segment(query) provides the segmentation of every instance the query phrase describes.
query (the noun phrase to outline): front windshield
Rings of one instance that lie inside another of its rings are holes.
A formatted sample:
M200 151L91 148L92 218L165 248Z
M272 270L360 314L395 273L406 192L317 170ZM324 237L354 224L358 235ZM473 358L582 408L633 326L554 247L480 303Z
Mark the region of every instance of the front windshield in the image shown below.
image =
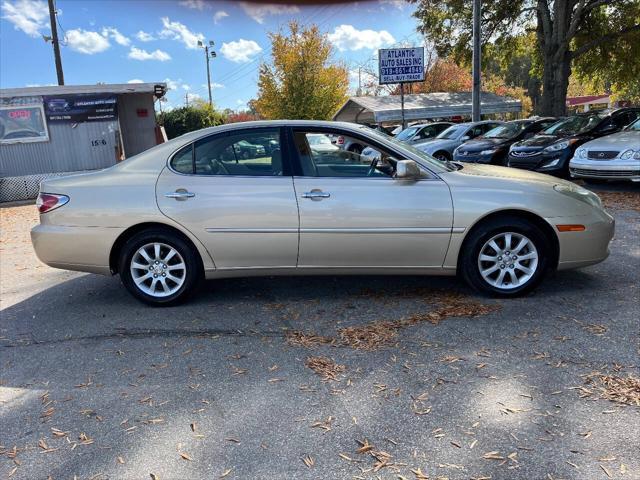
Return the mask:
M544 134L555 135L575 135L590 130L600 123L600 121L607 115L601 112L594 113L589 115L576 115L559 121L552 125L543 132Z
M634 122L630 124L630 125L626 127L626 130L636 131L640 131L640 118Z
M452 139L456 138L463 133L466 127L461 125L453 125L440 133L436 138L441 139Z
M365 134L368 134L382 143L389 143L395 146L410 152L420 159L421 163L431 168L436 172L449 171L453 171L457 170L457 167L435 159L434 157L422 151L417 149L411 145L397 139L397 137L390 137L382 134L375 130L363 125L361 128Z
M507 139L512 138L520 134L529 124L528 122L511 122L498 126L484 134L482 138L502 138Z
M410 138L415 134L418 129L417 127L410 127L403 130L399 133L397 134L395 138L399 140L406 140Z

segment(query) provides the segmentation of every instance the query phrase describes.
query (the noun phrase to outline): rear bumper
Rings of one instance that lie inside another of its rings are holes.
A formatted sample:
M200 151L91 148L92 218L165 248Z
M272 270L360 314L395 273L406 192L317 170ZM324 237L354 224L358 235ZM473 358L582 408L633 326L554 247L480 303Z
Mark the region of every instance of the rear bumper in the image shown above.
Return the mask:
M615 223L614 218L603 210L594 210L594 214L584 216L546 218L556 231L559 242L559 255L558 270L563 270L583 267L601 262L609 256L609 245L615 233ZM558 224L577 224L585 226L585 231L560 232L556 229Z
M31 229L31 239L37 257L44 263L55 268L110 275L109 260L111 249L117 238L125 229L119 228L89 227L76 227L40 224Z

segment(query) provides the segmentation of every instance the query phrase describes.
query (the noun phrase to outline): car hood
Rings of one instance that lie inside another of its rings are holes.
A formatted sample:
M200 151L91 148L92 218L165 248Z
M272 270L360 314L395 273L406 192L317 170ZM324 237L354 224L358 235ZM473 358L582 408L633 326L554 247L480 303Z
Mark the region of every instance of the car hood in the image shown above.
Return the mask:
M629 148L634 149L634 150L640 148L640 131L624 131L602 137L591 141L585 144L584 146L589 149L608 148L614 148L617 150L621 150Z
M461 145L459 148L460 151L480 151L484 149L496 147L500 146L504 144L508 144L510 141L509 139L501 138L488 138L486 139L481 139L470 140Z
M531 138L521 141L514 145L514 147L545 147L550 145L565 137L554 135L538 135ZM565 138L571 138L570 136Z
M594 208L584 202L554 190L554 185L564 185L573 189L582 189L571 182L548 175L520 169L480 164L464 164L463 169L438 174L449 186L454 202L454 207L463 211L473 211L477 209L485 211L496 211L513 209L532 212L544 218L586 215Z

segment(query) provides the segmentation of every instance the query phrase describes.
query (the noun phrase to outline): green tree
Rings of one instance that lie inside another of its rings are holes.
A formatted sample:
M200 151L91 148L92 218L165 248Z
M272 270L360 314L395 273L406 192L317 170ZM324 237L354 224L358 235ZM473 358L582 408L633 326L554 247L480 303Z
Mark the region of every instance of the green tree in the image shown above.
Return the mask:
M295 22L290 22L288 35L281 31L269 34L272 46L272 60L270 64L263 63L260 68L258 87L258 97L252 105L264 119L316 119L325 120L330 118L346 100L348 87L348 70L343 64L332 61L332 47L326 36L320 33L317 26L301 27Z
M605 77L624 72L623 82L632 82L640 64L640 0L495 0L483 2L482 33L484 43L494 43L506 47L518 36L527 31L535 32L535 47L542 86L542 94L536 110L546 115L564 115L567 90L572 69ZM456 59L468 61L470 56L472 15L472 2L467 0L409 0L418 4L414 15L419 21L418 30L434 42L439 55L453 55ZM624 65L630 66L628 73L623 71ZM536 71L536 65L532 65L532 71Z
M191 105L173 109L162 113L159 117L159 123L164 126L168 138L171 139L186 133L208 127L216 126L224 123L225 118L222 113L212 108L209 103L198 99L193 101Z

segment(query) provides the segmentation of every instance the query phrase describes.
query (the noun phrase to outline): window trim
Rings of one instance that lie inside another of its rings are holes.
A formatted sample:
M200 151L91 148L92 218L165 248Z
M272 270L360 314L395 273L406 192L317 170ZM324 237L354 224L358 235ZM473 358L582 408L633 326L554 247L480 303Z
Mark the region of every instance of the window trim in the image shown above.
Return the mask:
M382 150L389 152L391 148L359 133L332 127L308 125L310 126L300 126L295 125L286 127L288 140L288 148L291 161L293 177L298 178L339 179L354 180L354 179L377 180L396 180L395 178L387 176L383 177L341 176L308 176L304 175L295 143L293 139L294 132L334 134L348 136L366 143L367 145L376 147ZM420 162L416 161L420 167L429 174L431 178L422 178L413 181L436 180L440 180L439 176ZM404 155L405 159L415 160Z
M182 145L173 152L169 157L167 161L167 168L173 173L177 175L212 178L212 177L223 178L280 178L293 177L292 173L291 162L289 158L288 146L288 141L284 127L279 125L268 127L258 127L238 129L231 129L202 136L197 138L186 144ZM279 131L280 148L282 157L283 169L282 175L237 175L233 174L217 175L211 175L199 174L195 172L195 149L196 143L206 140L212 137L224 137L241 134L248 132L258 132L266 130L277 130ZM192 152L192 173L185 173L179 172L174 169L172 163L175 157L187 146L191 146ZM285 150L283 146L287 146L287 152L285 155Z
M29 103L31 104L17 105L10 105L0 106L0 110L15 110L29 108L38 108L40 111L45 133L45 137L30 137L11 139L0 139L0 144L5 145L25 143L31 143L46 142L50 141L50 137L47 120L44 109L44 103Z

